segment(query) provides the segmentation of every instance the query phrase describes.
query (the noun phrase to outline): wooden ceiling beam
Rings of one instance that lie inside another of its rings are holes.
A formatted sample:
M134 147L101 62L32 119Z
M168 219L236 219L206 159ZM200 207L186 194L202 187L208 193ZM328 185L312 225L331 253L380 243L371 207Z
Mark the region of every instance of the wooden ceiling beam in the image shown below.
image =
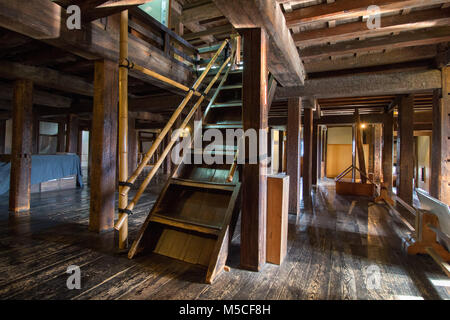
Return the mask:
M436 58L437 53L436 46L429 46L418 46L394 49L390 51L381 53L370 53L362 55L331 59L308 59L304 61L305 67L307 73L316 73L321 72L343 70L363 68L385 65L389 65L407 62Z
M49 0L36 0L18 1L0 0L0 26L36 39L41 39L47 43L89 60L106 59L118 62L119 56L119 33L112 24L106 29L94 22L83 25L81 30L68 30L65 23L66 15L65 10L57 4ZM182 83L192 83L193 73L189 70L168 57L161 51L134 39L129 39L130 60L142 66ZM159 81L152 81L151 84L160 85Z
M306 59L312 59L325 58L331 56L335 56L381 50L387 48L391 49L427 45L431 45L450 41L450 26L430 29L405 32L395 36L386 36L367 39L363 41L357 40L349 41L326 46L315 46L306 48L301 51L301 55Z
M319 98L328 98L351 97L366 96L389 95L403 94L428 91L441 88L441 74L440 70L428 70L424 71L419 71L396 73L361 74L327 78L307 80L304 86L278 88L276 95L276 99L283 99L291 97L299 97L309 96Z
M340 0L333 3L326 3L319 5L297 9L285 14L288 27L291 28L297 26L301 26L312 23L326 22L334 20L355 18L367 15L367 8L372 5L376 5L380 7L382 13L386 13L404 9L405 8L412 8L427 5L441 4L450 2L450 0L428 0L425 4L423 0L368 0Z
M249 0L245 1L245 6L240 0L214 0L215 3L225 16L236 29L243 28L250 28L259 27L264 28L268 36L268 63L270 71L278 82L284 86L290 86L303 84L306 75L303 64L300 58L282 12L280 6L273 0L257 1L259 0Z
M35 89L33 92L33 104L37 105L41 105L50 107L61 108L70 108L72 104L72 99L62 96ZM13 86L9 84L2 84L0 87L0 99L10 101L11 103L13 96Z
M180 18L180 22L184 24L194 22L198 22L215 18L223 16L222 12L218 9L215 3L211 2L208 2L191 8L183 9Z
M344 41L355 39L359 37L364 37L378 35L385 35L394 32L398 32L409 31L433 27L450 25L450 8L444 9L432 9L423 11L419 11L406 15L400 15L385 17L381 18L381 27L376 29L369 29L366 22L358 22L342 24L331 28L325 28L301 32L293 35L294 43L302 48L316 45L325 44L329 42Z
M184 40L192 40L198 38L204 37L204 36L220 34L227 33L231 33L233 29L232 25L228 24L220 26L206 29L203 31L198 32L194 32L183 35Z
M38 85L67 92L88 96L93 96L93 92L94 92L92 83L88 82L82 78L75 76L64 74L52 69L41 67L35 67L7 61L0 61L0 77L9 80L26 79L31 80Z

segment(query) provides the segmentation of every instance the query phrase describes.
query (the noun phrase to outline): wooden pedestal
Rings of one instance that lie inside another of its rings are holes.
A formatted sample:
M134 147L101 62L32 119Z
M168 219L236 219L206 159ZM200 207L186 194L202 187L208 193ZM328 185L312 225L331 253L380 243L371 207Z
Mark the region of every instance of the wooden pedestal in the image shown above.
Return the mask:
M274 264L281 265L286 255L287 251L288 216L289 184L289 176L278 174L280 175L268 176L267 185L267 207L267 244L266 261Z

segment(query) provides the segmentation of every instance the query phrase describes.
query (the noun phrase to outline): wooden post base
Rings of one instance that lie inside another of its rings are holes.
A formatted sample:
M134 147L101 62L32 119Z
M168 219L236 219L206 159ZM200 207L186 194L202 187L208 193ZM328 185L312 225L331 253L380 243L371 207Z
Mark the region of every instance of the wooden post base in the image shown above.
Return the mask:
M375 197L375 202L380 202L384 200L386 202L393 206L394 204L394 203L393 199L389 196L388 191L388 189L386 183L382 183L381 185L380 192L380 197L379 195L376 199Z
M432 248L440 257L443 261L448 262L450 261L450 253L440 244L436 240L436 234L429 226L439 229L439 223L438 219L435 215L428 213L422 213L421 221L416 227L416 233L421 236L416 239L411 239L409 243L405 244L406 248L408 254L412 255L421 254L428 254L427 248Z

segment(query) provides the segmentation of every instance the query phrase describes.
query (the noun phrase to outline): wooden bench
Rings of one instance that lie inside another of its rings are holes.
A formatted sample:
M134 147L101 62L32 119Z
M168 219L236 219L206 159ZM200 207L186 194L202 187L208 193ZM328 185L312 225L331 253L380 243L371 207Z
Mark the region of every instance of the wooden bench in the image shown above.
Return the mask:
M417 210L415 228L415 238L410 241L407 245L407 250L408 254L429 254L440 266L446 274L450 277L450 255L449 251L450 247L450 210L447 205L430 196L417 188L416 192L420 200L421 208Z

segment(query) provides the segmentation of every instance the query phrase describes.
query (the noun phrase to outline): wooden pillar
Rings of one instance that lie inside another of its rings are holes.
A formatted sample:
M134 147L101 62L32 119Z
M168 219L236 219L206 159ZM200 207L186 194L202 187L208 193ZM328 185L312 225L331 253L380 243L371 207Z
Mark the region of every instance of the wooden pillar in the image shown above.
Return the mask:
M450 145L449 141L450 137L450 98L449 94L450 88L450 67L444 67L442 70L442 90L435 90L433 94L433 115L431 151L431 170L430 195L440 200L450 206Z
M64 120L62 120L58 122L58 127L57 146L57 152L64 152L65 150L65 125L66 121Z
M450 67L448 66L442 69L442 102L441 100L442 108L441 127L442 133L441 144L442 142L441 151L441 160L442 158L441 167L441 193L440 200L450 206Z
M414 158L414 120L414 96L412 95L403 96L399 105L398 126L398 138L397 142L398 146L398 163L399 171L397 174L397 195L408 204L412 205L413 195Z
M93 145L92 152L91 189L89 230L97 232L112 230L114 225L114 212L116 181L117 126L118 110L118 66L116 62L105 60L95 62L94 93L94 101L92 127L92 139Z
M39 136L40 132L39 119L39 114L35 111L33 111L32 114L33 119L31 120L33 121L32 128L33 128L32 133L32 154L38 154L39 152Z
M0 154L4 154L5 152L5 148L6 130L6 120L0 120Z
M319 126L318 129L318 135L317 139L318 143L317 150L318 154L317 152L317 178L319 181L322 177L322 168L323 148L323 139L324 131L322 126Z
M289 195L289 213L298 215L300 212L300 164L301 152L300 148L301 138L301 117L302 109L301 98L297 97L288 99L288 113L287 136L287 174L290 178Z
M365 158L363 146L363 129L361 128L361 124L360 120L359 111L358 109L355 110L356 126L355 124L356 141L356 147L358 158L359 166L358 164L359 169L364 175L360 174L360 177L361 183L366 183L367 178L363 176L368 174L367 173L365 163Z
M312 147L312 185L316 186L317 185L318 171L318 158L319 160L318 153L319 148L318 146L319 144L318 139L319 133L318 135L319 126L316 124L313 125Z
M442 89L433 90L432 122L432 133L431 144L430 171L431 169L430 178L430 195L438 200L440 197L440 192L442 183L441 178L442 149L442 124L441 119L443 115L441 106Z
M303 145L304 149L303 164L303 197L310 197L311 193L312 181L312 164L313 158L312 154L313 142L313 109L304 109L304 131L303 136L304 141Z
M138 164L137 161L138 154L137 137L137 133L135 127L135 118L131 117L129 117L128 126L128 168L129 176L133 175L132 174L136 169Z
M79 126L78 116L74 114L69 114L67 118L67 122L66 143L65 150L69 153L76 153L78 152L78 148Z
M28 80L17 80L14 85L13 104L13 118L11 164L9 200L9 210L15 212L28 211L30 208L31 169L32 140L33 136L32 104L33 96L33 83Z
M385 183L389 193L392 193L393 181L393 141L394 121L393 112L383 114L383 133L382 156L382 168L383 182Z
M267 200L267 185L266 164L261 160L267 152L267 143L263 146L258 135L258 147L259 155L257 164L246 163L243 167L242 188L241 238L241 266L247 269L259 271L266 261L266 222ZM260 130L267 130L268 126L267 91L267 41L264 29L259 28L241 29L244 39L244 61L245 67L243 73L243 123L244 131L249 129ZM248 157L248 151L249 147L247 142L246 147L246 157Z
M366 133L367 142L369 147L368 162L368 166L367 170L368 176L373 178L375 174L374 175L375 167L375 126L371 124L367 126Z
M356 129L356 125L355 122L352 126L352 167L353 165L352 174L352 182L355 182L356 180L356 168L355 170L356 164L357 145L357 140L356 142L357 136Z
M326 178L327 176L327 158L328 140L328 131L326 126L324 129L324 134L323 143L324 147L323 158L323 177Z
M375 124L374 127L374 180L378 183L380 182L381 178L381 158L382 150L381 152L382 144L382 125L380 124Z

